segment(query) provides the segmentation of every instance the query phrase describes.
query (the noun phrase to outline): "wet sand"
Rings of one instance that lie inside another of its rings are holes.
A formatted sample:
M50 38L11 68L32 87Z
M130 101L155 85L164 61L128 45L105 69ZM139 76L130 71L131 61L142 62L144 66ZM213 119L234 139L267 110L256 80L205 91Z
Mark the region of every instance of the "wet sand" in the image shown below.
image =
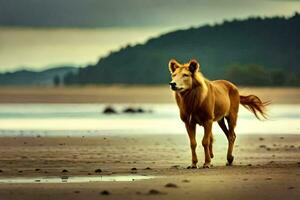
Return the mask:
M166 85L154 86L128 86L124 85L106 86L92 86L70 87L10 87L0 87L0 103L107 103L111 104L116 103L174 103L174 97L167 84ZM240 94L246 95L250 94L254 94L265 100L270 100L274 103L281 104L283 103L288 104L300 104L300 88L281 88L259 87L261 88L253 87L240 87Z
M225 136L219 133L215 134L213 167L209 169L185 169L190 163L190 153L188 137L184 133L180 135L121 135L117 136L97 135L89 137L4 137L0 138L0 199L128 199L239 199L300 199L300 135L238 135L234 151L235 159L233 166L225 166L227 143ZM126 176L137 175L142 175L155 178L125 182L51 183L1 183L2 178L27 177L33 177L37 179L41 177L114 176L118 175ZM204 158L201 143L202 134L198 133L198 156L200 168Z

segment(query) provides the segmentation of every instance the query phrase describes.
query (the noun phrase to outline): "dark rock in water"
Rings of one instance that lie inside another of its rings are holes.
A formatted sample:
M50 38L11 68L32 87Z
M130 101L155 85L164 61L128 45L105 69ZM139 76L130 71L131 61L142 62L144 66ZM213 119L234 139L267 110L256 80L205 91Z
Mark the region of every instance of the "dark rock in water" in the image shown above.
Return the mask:
M62 182L65 182L63 183L68 182L69 177L67 176L62 176L61 178Z
M36 168L35 171L40 171L40 169L38 168Z
M139 107L140 108L138 108L129 107L125 109L124 108L123 113L135 114L136 113L142 114L140 113L146 113L146 109L145 111L144 109Z
M102 171L100 168L98 169L97 170L96 168L95 173L101 173Z
M145 170L152 170L152 168L148 167L146 167Z
M133 171L136 171L138 169L134 167L130 169Z
M69 171L65 169L62 170L63 173L67 173Z
M104 195L110 195L110 192L106 190L104 190L99 194Z
M0 169L0 173L2 173L4 171Z
M136 112L139 113L145 113L145 110L141 108L137 108Z
M116 114L117 113L115 109L109 106L107 106L103 111L104 114Z
M123 113L136 113L137 112L136 109L130 107L125 109L124 108Z

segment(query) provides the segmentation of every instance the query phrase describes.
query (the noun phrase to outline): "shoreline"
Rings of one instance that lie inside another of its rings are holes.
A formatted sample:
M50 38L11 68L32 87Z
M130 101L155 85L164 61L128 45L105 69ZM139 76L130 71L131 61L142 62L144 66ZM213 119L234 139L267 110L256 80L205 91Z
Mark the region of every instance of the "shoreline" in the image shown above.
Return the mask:
M0 103L105 103L109 104L120 103L175 103L173 93L166 84L166 86L159 85L157 86L141 86L112 85L108 86L90 86L68 87L8 87L0 86ZM240 87L240 93L245 95L248 94L255 94L265 101L271 100L274 104L300 104L300 87Z

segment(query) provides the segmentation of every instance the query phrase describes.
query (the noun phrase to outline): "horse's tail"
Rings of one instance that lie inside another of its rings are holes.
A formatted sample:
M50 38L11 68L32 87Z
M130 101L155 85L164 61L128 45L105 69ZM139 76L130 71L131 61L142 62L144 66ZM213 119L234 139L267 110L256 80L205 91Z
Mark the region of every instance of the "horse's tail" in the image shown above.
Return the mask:
M241 104L247 109L255 115L257 119L261 120L260 116L257 114L260 114L263 118L267 119L268 115L267 117L266 110L266 106L270 104L270 101L262 102L257 96L253 95L244 96L240 95L240 104Z

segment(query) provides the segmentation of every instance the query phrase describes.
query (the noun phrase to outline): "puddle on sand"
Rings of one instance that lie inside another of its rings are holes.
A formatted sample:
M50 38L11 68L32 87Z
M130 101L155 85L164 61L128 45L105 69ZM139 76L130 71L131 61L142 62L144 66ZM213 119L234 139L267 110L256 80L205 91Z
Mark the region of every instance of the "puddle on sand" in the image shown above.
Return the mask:
M30 183L79 183L96 182L100 182L104 181L109 182L118 182L125 181L129 182L134 181L151 179L155 177L153 176L133 175L123 175L121 176L70 176L50 177L18 177L0 178L0 184L9 183L23 183L21 184Z

